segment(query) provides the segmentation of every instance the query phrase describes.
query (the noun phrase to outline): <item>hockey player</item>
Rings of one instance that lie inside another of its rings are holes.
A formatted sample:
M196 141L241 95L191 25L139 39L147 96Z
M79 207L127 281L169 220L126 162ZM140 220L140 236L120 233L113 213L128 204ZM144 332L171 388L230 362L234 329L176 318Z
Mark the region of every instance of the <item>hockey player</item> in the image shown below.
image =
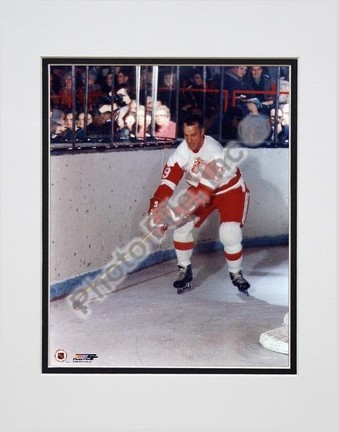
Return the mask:
M232 283L242 292L248 295L247 291L250 285L242 274L243 249L242 244L242 227L246 218L249 200L249 191L235 162L227 157L227 153L220 143L211 137L206 135L201 116L191 115L185 119L183 127L184 139L171 156L164 168L160 184L150 201L149 214L151 226L163 232L171 225L177 225L173 233L173 237L179 271L177 279L173 285L177 289L177 293L181 294L191 289L191 283L193 279L191 260L194 244L193 232L195 227L199 227L204 221L216 208L219 212L220 218L219 238L224 247L225 256ZM180 180L184 175L189 187L181 198L179 205L171 206L168 202Z

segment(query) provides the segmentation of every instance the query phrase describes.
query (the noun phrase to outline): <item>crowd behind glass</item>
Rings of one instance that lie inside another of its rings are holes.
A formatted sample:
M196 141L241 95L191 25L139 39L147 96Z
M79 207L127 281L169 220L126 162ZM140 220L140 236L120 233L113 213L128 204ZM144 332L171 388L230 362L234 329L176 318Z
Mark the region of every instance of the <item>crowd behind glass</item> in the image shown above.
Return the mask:
M164 144L175 145L182 137L182 125L187 114L192 113L200 114L204 117L206 134L213 136L225 145L232 140L244 145L239 127L245 118L259 116L267 123L267 129L260 142L260 146L289 147L289 67L252 65L224 66L85 66L70 66L56 65L50 67L50 143L52 148L115 147L129 147Z

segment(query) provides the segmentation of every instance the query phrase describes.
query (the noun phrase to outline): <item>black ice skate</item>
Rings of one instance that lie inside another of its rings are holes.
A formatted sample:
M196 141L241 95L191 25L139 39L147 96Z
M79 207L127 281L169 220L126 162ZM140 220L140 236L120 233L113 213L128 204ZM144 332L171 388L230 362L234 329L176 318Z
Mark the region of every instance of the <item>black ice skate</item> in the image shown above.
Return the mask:
M193 277L191 265L188 265L186 268L181 266L178 266L179 272L178 270L178 275L177 279L173 284L174 287L177 288L177 294L181 294L191 290L192 288L191 282L193 279Z
M249 295L247 290L250 288L250 284L248 282L243 276L241 271L240 271L236 273L231 273L230 271L230 277L233 284L235 286L239 289L238 290L246 295Z

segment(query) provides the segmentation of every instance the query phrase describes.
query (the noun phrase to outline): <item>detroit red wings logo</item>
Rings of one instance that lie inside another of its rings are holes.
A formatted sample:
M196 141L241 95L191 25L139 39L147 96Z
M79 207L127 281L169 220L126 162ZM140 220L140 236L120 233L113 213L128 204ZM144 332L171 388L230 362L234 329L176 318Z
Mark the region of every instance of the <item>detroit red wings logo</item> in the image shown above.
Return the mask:
M206 162L199 157L194 161L191 171L193 172L191 173L197 174L202 171L205 166L207 162Z

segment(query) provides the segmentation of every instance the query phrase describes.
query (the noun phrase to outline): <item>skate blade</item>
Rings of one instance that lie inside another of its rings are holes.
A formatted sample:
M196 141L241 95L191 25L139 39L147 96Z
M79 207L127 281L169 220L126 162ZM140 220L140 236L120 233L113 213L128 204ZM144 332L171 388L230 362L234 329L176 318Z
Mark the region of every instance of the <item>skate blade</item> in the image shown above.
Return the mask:
M243 294L247 296L249 296L249 294L247 290L248 289L242 290L238 288L238 291Z
M187 286L181 288L177 288L177 294L179 294L179 295L190 291L194 289L193 288L191 284L190 284L186 285Z
M174 282L173 285L174 288L179 289L183 289L181 288L180 287L180 282ZM185 282L190 286L191 286L191 281L187 281L189 282Z

